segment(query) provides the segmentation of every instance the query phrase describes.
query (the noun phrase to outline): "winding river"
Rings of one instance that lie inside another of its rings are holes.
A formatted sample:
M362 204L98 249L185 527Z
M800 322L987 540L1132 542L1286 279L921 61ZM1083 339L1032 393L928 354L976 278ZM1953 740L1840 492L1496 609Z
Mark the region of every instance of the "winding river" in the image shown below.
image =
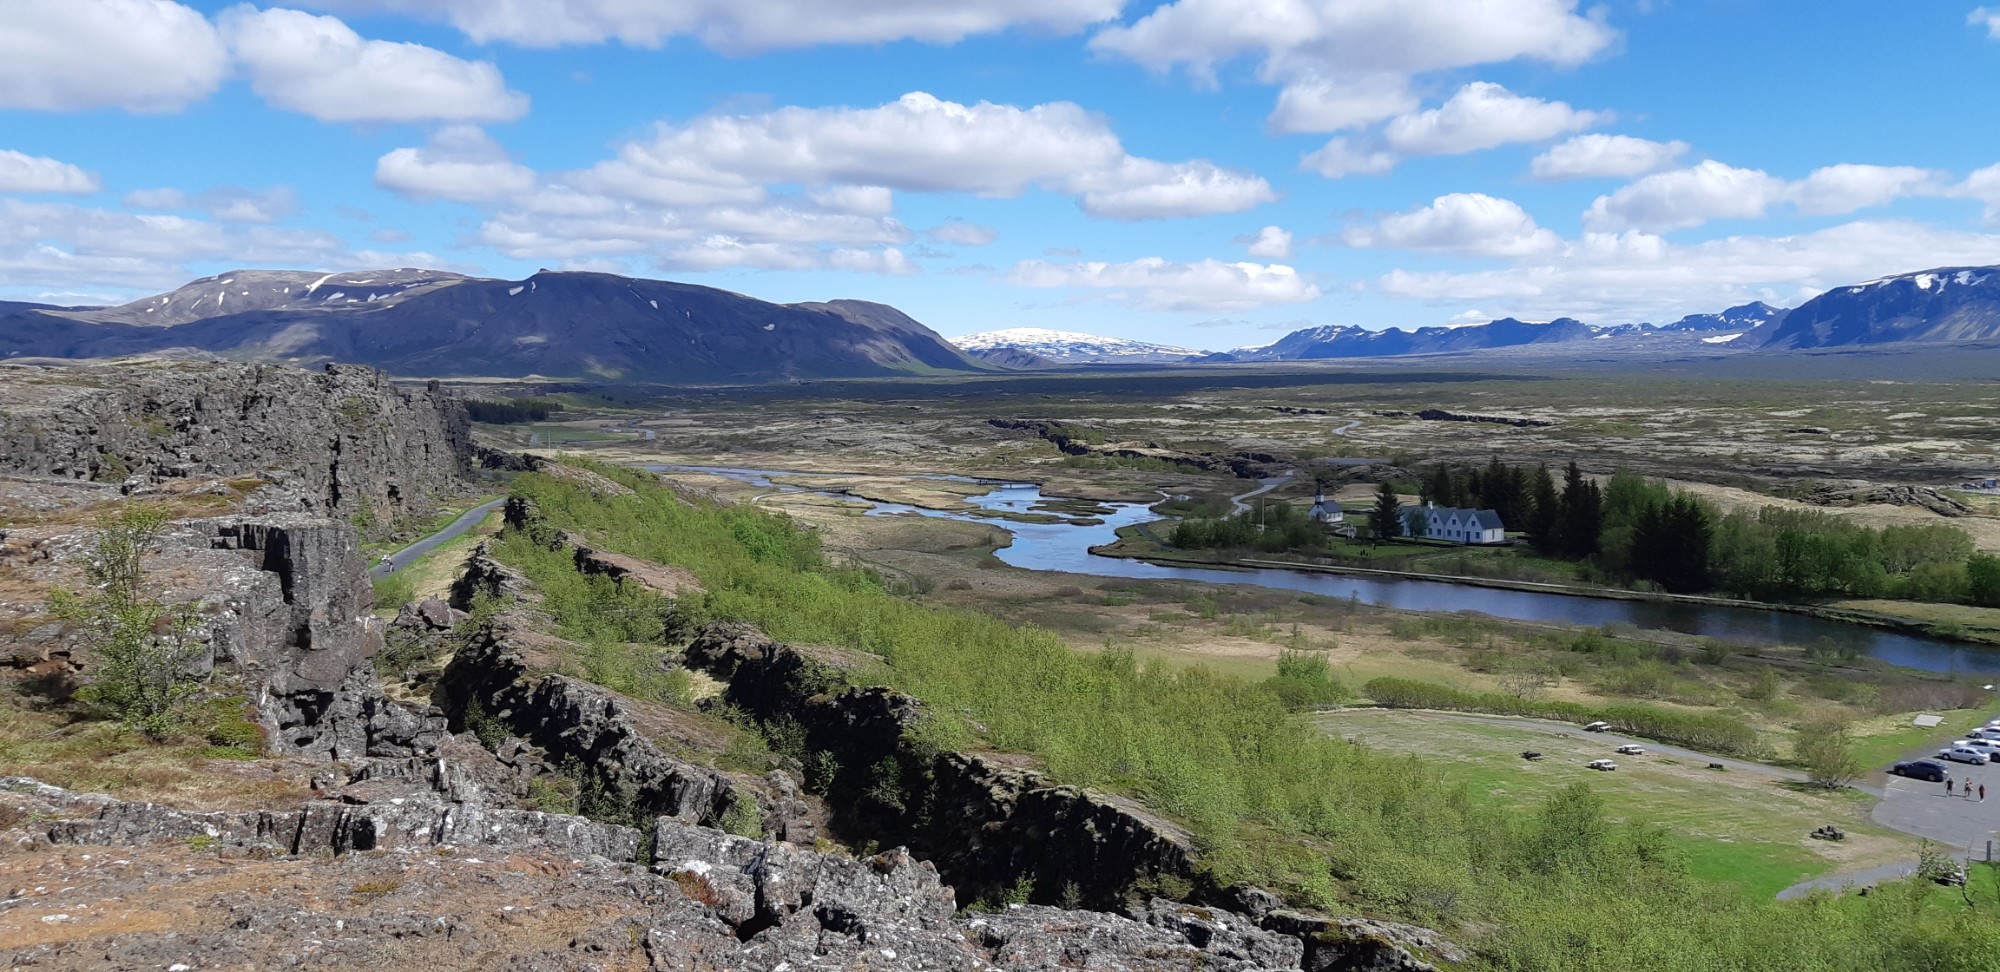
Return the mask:
M1013 543L994 552L997 559L1019 568L1113 578L1179 580L1291 590L1403 610L1446 612L1468 611L1513 620L1594 625L1621 623L1644 629L1662 629L1742 643L1806 645L1822 639L1895 665L1948 673L2000 673L2000 651L1781 611L1726 606L1585 597L1558 593L1506 590L1439 581L1371 577L1278 569L1222 569L1172 566L1093 554L1090 548L1113 543L1119 527L1161 519L1142 503L1103 503L1104 513L1083 520L1066 513L1061 522L1023 522L994 514L1047 514L1039 485L998 482L988 493L966 498L976 512L944 511L856 498L847 494L774 483L771 477L805 475L809 473L707 466L647 466L651 470L711 473L780 492L799 492L870 504L866 516L919 516L990 523L1011 533ZM943 475L918 477L963 482L983 481Z

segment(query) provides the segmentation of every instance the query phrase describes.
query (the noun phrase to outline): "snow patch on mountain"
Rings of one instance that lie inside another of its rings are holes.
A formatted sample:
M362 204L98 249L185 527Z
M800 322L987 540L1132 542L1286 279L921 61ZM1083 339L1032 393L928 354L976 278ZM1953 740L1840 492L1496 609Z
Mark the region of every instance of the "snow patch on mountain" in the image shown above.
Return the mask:
M1013 349L1058 362L1071 363L1155 363L1178 362L1207 353L1194 349L1084 333L1041 328L1010 328L966 335L951 339L952 343L968 353L977 354L1003 349Z

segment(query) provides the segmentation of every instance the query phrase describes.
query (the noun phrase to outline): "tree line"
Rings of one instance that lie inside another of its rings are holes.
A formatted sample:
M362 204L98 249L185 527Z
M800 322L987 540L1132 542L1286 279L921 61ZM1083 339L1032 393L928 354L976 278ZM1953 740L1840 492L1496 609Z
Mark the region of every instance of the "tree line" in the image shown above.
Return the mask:
M514 398L502 400L465 399L464 404L471 421L492 424L523 424L547 420L552 414L563 410L563 405L558 401L542 398Z
M1421 502L1496 511L1509 531L1522 534L1540 555L1582 563L1591 578L1614 582L1641 582L1671 593L1722 593L1766 600L1879 597L2000 607L2000 557L1978 553L1966 533L1945 523L1870 527L1826 511L1769 506L1725 513L1697 495L1621 468L1599 484L1571 461L1558 476L1545 465L1510 465L1495 458L1483 466L1441 464L1430 468L1417 485ZM1172 543L1181 548L1311 552L1328 547L1326 531L1293 505L1274 502L1224 519L1186 519L1173 530ZM1354 518L1372 538L1394 537L1406 532L1401 496L1393 483L1383 483L1372 506Z

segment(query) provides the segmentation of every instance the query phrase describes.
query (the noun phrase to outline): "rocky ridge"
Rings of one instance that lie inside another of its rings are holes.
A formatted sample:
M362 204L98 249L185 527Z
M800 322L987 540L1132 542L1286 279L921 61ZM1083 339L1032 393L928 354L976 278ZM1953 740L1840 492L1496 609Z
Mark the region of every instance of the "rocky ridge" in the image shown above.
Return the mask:
M272 365L144 361L89 367L63 367L0 363L0 474L115 483L126 493L141 493L162 482L210 477L272 484L295 500L300 511L360 521L374 529L434 513L439 499L462 493L473 448L463 406L434 387L406 390L370 368L330 365L319 371Z

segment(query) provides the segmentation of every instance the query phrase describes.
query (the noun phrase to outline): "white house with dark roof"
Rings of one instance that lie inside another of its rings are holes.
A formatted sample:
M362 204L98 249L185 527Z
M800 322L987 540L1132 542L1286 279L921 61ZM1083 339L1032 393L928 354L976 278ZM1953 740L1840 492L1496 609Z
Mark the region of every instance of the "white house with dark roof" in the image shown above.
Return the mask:
M1507 542L1504 525L1495 511L1435 506L1433 502L1418 506L1406 506L1402 508L1405 535L1413 535L1425 539L1464 544L1498 544Z

